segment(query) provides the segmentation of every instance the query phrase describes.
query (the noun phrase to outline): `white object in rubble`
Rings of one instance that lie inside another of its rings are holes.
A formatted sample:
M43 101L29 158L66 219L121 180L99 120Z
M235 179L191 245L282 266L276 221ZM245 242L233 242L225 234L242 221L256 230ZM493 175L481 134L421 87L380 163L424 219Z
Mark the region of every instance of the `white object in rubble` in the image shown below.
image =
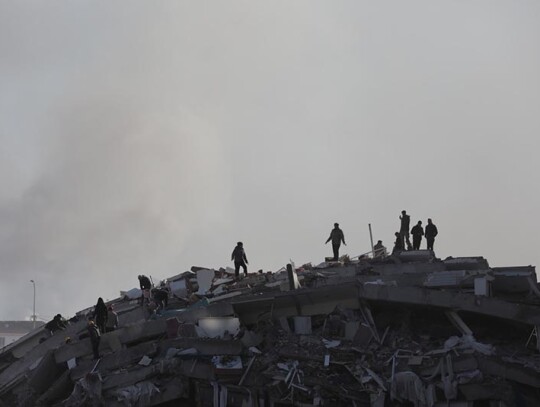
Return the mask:
M338 340L328 340L323 338L322 340L325 347L329 349L332 348L334 348L340 345L342 341Z
M74 358L68 360L67 363L68 369L70 370L76 367L77 365L75 356Z
M140 360L138 364L144 366L148 366L152 361L152 359L145 355L144 355L142 359Z
M199 330L198 329L199 336L205 337L216 338L222 338L226 332L234 336L239 332L240 326L240 322L238 318L232 317L208 317L206 318L202 318L198 320L198 324Z

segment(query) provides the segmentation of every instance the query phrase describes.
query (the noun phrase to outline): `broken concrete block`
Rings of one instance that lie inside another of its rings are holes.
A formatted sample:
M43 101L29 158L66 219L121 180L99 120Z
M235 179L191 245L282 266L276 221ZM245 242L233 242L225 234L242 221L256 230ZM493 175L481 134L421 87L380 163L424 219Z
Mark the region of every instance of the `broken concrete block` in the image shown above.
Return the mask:
M149 366L151 364L152 360L152 359L145 355L138 363L140 365L145 366Z
M198 323L198 327L200 328L199 336L203 337L216 338L223 338L226 333L235 336L238 332L240 328L240 322L238 318L232 317L209 317L199 319Z
M179 280L173 281L169 283L169 288L171 293L175 296L179 298L184 298L188 296L188 291L187 284L185 279L181 279Z
M294 318L293 316L294 326L294 331L297 335L298 334L308 335L312 333L311 317L307 316L295 316Z
M212 286L212 282L215 276L215 271L207 269L201 269L196 271L198 288L197 294L204 295L209 292Z
M488 278L484 277L479 277L474 279L474 289L475 295L480 296L490 296L490 282Z
M360 326L360 322L358 321L353 321L349 322L346 322L344 326L344 337L346 340L350 340L352 341L355 337L357 333Z

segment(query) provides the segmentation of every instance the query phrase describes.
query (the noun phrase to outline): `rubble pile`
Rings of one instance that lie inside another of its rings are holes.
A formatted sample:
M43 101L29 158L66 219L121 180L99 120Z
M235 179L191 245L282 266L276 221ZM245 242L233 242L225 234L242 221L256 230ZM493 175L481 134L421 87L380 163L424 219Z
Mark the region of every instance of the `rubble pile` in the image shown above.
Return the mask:
M139 288L123 292L119 298L108 302L119 315L119 328L101 335L99 360L94 360L90 340L83 335L91 309L82 310L64 328L51 333L41 327L7 347L0 354L0 406L318 406L511 407L540 405L540 296L534 267L491 267L483 257L437 259L432 251L418 250L376 259L365 256L353 261L346 257L339 261L299 267L290 264L278 272L252 274L235 281L233 270L197 267L159 283L170 292L168 307L156 314L142 302Z

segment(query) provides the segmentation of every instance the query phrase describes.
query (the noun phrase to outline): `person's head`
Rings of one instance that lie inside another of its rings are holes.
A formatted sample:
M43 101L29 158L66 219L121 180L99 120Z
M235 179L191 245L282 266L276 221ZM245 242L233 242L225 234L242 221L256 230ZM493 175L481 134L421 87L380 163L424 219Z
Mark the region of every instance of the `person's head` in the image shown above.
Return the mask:
M406 215L406 210L402 210L401 214L402 213L404 215Z
M99 297L97 303L98 304L104 304L104 299L103 301L102 297Z
M377 244L381 245L379 244L382 244L382 240L378 240L377 243Z
M395 236L398 237L400 237L400 233L399 232L395 232Z
M338 223L334 223L334 228L338 228L339 226L339 224Z
M141 280L142 280L143 276L142 275L138 275L138 279Z
M432 224L432 219L430 218L427 220L428 224Z
M241 242L237 242L237 246L242 247L243 247L243 243Z
M418 225L422 225L422 221L418 221Z
M95 322L93 318L89 318L87 323L89 327L90 326L94 326L95 324Z

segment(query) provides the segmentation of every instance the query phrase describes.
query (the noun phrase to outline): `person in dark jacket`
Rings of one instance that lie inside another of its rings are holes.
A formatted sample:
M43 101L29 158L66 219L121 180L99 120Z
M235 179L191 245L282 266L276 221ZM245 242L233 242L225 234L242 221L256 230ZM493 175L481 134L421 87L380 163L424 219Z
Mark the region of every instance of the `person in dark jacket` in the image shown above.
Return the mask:
M168 302L169 294L167 290L158 288L154 288L153 290L152 288L152 295L153 299L157 306L156 312L160 312L159 311L164 309L168 306Z
M331 232L329 237L325 243L326 244L330 241L332 241L333 252L334 256L333 259L334 261L338 261L339 257L339 251L341 243L342 243L346 246L344 235L343 231L339 228L339 224L338 223L334 223L334 228Z
M91 341L94 358L96 360L100 358L99 351L100 337L101 335L99 330L94 321L94 320L90 319L89 318L87 327L88 335Z
M400 233L402 239L402 243L403 251L405 247L405 242L407 245L407 247L410 251L411 245L409 235L410 220L410 216L407 214L405 210L402 210L400 218L401 223L400 230L399 234Z
M234 262L235 268L235 277L238 278L239 274L240 267L242 267L246 276L247 276L247 266L248 262L242 242L238 242L232 253L231 258Z
M413 237L413 250L419 250L420 248L422 237L424 234L424 230L422 226L422 222L418 221L417 225L416 225L411 229L411 233Z
M427 243L427 249L429 250L433 250L434 240L438 233L437 227L432 223L432 219L431 218L427 220L428 224L426 226L425 231L425 235Z
M140 300L142 305L144 305L145 301L147 304L150 300L150 290L152 287L151 281L150 280L147 276L143 275L139 275L138 278L142 295Z
M95 323L101 332L105 332L108 316L108 310L102 298L100 296L94 309L93 317L95 321Z
M53 332L66 329L67 325L65 321L62 317L61 314L57 314L53 319L45 325L45 329L49 330L49 331Z
M394 248L393 246L392 254L398 254L402 251L404 250L403 241L403 240L402 236L400 232L396 232L395 235L396 239L394 243Z
M378 240L377 244L374 246L373 251L374 252L373 255L374 258L382 258L386 256L387 255L386 248L383 244L382 240Z

